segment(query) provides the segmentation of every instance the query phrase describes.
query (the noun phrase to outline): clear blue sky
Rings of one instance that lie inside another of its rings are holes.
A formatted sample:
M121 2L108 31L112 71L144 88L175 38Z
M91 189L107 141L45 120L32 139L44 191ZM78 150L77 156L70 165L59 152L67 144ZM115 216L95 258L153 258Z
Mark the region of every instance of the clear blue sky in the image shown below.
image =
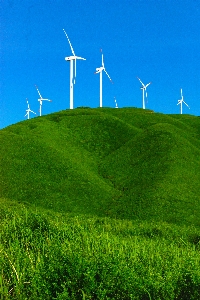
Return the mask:
M194 115L200 115L200 1L191 0L187 1L161 0L76 0L72 1L64 0L9 0L5 1L0 0L0 44L0 128L27 119L23 117L27 109L26 98L28 98L31 109L38 113L39 105L37 92L34 85L38 86L43 97L52 99L53 103L43 102L43 115L69 108L69 63L64 60L65 56L71 56L70 47L62 29L65 29L71 41L76 55L84 57L87 61L77 61L77 75L74 90L74 107L82 106L99 107L99 74L94 74L96 68L101 66L101 58L100 49L103 48L105 67L114 82L113 86L103 73L103 106L114 107L114 96L116 97L119 107L142 107L142 93L137 76L145 83L152 82L148 89L148 99L147 108L152 109L156 112L175 114L181 110L177 105L181 87L183 91L184 99L191 109L183 105L183 113L188 113Z

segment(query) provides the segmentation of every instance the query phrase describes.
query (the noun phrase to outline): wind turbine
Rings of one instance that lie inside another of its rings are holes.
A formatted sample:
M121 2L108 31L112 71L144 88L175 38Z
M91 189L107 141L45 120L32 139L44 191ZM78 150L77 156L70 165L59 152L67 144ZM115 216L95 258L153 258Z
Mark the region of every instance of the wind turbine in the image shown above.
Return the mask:
M104 71L112 83L113 83L112 80L106 70L104 65L103 52L102 54L102 66L98 68L96 68L96 72L93 74L97 74L100 73L100 107L102 107L102 71ZM102 48L100 51L102 52Z
M147 93L146 89L151 83L150 81L148 84L144 85L144 84L138 76L137 78L140 82L142 85L141 89L142 91L143 105L143 109L145 109L145 97L147 100ZM144 92L146 91L146 93L144 96Z
M53 101L45 98L42 98L41 94L37 86L35 84L35 86L40 97L38 100L40 103L40 107L39 112L40 110L40 117L42 114L42 101L47 101L51 102Z
M28 108L26 111L27 112L25 116L24 117L28 116L27 117L27 119L31 118L29 116L30 112L34 113L35 115L36 113L30 109L30 106L28 102L28 100L26 97Z
M183 100L183 96L182 89L181 90L181 100L178 100L177 106L178 105L180 104L180 114L182 114L182 103L184 103L190 110L190 108L187 103Z
M115 108L118 108L118 106L115 96L114 98L115 104Z
M71 43L67 34L63 28L63 30L68 40L73 56L65 57L65 60L70 62L70 109L73 109L73 85L75 84L76 72L76 61L77 59L81 60L85 60L87 59L77 56L76 56ZM74 67L74 62L75 64L75 76L73 75Z

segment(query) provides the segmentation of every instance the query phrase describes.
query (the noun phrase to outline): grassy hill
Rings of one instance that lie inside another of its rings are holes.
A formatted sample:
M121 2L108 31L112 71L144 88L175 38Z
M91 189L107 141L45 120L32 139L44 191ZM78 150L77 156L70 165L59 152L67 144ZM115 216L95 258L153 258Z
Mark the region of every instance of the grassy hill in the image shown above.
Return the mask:
M29 120L10 126L0 131L0 170L0 197L28 203L41 207L75 214L84 213L99 216L106 216L129 219L160 220L170 222L190 224L199 224L200 208L200 200L199 196L200 184L200 118L186 115L169 115L159 114L152 111L132 108L116 109L86 109L81 108L73 110L68 110Z
M8 127L0 131L0 293L0 299L33 300L37 299L80 300L114 300L193 300L200 299L200 212L200 118L188 115L169 115L159 114L152 111L133 108L114 109L104 108L100 109L78 108L28 120Z

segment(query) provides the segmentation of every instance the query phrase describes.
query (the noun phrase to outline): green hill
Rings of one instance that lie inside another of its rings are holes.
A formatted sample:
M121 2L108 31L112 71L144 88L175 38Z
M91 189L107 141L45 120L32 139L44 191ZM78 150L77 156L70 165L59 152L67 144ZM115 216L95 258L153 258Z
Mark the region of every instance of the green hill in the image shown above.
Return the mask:
M169 115L159 114L152 111L133 108L113 109L106 108L100 109L78 108L28 120L8 127L0 131L0 293L0 299L33 300L37 299L80 300L88 299L107 300L117 299L122 300L193 300L200 299L200 196L200 118L188 115Z
M152 219L180 223L192 223L199 224L200 208L200 200L199 196L200 184L200 118L186 115L169 115L159 114L152 111L133 108L113 109L106 108L100 109L79 108L74 110L68 110L29 120L10 126L0 131L0 170L0 197L12 200L29 203L36 206L76 214L80 213L129 219Z

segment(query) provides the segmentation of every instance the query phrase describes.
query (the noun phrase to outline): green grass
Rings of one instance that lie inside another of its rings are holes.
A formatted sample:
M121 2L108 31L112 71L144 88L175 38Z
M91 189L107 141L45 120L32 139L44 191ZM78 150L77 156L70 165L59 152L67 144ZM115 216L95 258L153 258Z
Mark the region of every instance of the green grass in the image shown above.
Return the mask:
M5 200L1 200L1 254L0 262L2 269L0 276L0 289L1 299L118 299L198 299L200 295L200 271L199 267L200 259L199 250L200 230L192 226L183 226L171 225L164 222L144 222L96 217L89 217L82 215L72 217L65 213L54 213L50 211L39 211L12 202L8 204Z
M200 269L199 265L200 217L200 118L188 115L166 115L147 110L132 108L115 109L103 108L99 109L77 108L21 122L0 131L0 268L0 299L160 299L200 299Z

